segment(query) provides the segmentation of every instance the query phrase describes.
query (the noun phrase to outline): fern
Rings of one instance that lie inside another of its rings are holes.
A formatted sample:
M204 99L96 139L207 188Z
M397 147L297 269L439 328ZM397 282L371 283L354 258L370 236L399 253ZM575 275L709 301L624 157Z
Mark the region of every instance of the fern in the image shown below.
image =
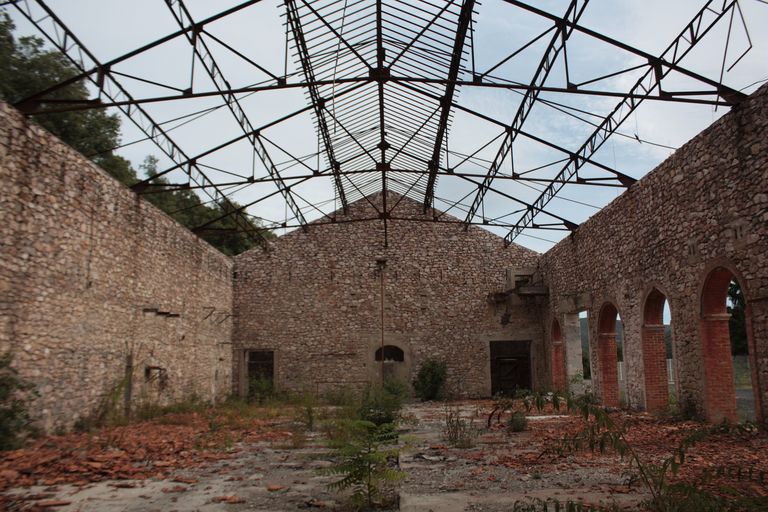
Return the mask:
M372 422L361 420L340 422L337 436L331 439L329 443L337 462L322 472L332 475L340 475L340 479L328 485L329 490L340 491L352 489L352 500L359 507L372 508L380 496L383 484L397 482L406 475L390 466L391 460L397 460L399 451L394 445L397 441L397 432L392 424L377 425Z

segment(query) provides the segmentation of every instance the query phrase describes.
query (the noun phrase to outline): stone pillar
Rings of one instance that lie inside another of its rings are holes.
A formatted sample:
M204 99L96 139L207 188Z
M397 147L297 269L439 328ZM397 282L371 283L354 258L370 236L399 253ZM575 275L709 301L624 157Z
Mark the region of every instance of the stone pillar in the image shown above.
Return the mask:
M610 407L619 407L619 401L618 371L617 358L616 333L600 333L598 341L598 350L599 366L601 382L601 396L603 405Z
M564 351L562 342L555 342L552 346L552 384L553 390L561 391L566 389L567 380L566 380Z
M644 325L642 329L643 364L645 379L645 407L648 412L656 412L665 410L668 406L669 401L668 382L666 363L666 349L664 325Z
M715 423L725 420L737 422L735 391L733 380L733 372L729 326L730 314L712 314L704 316L701 320L701 335L703 346L703 353L705 380L705 402L704 406L707 421Z
M583 384L580 382L578 386L571 386L572 379L575 381L574 377L579 376L579 381L583 376L582 349L581 340L580 323L578 314L566 314L562 316L561 327L561 332L564 343L564 351L566 378L566 383L569 387L569 390L574 393L579 393L583 392Z

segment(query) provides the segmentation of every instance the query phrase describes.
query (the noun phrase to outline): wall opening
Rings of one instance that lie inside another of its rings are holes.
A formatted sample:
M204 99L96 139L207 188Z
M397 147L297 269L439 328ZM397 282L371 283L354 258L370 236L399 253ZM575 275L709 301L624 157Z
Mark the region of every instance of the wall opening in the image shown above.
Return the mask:
M258 400L263 398L269 394L274 390L274 352L267 350L251 350L247 352L247 398L250 400Z
M756 380L750 359L749 351L747 301L734 273L724 267L716 267L706 278L701 297L701 331L705 378L705 413L709 421L716 422L726 419L730 421L745 420L755 420L757 416L753 384Z
M601 386L602 401L605 406L616 407L620 405L619 365L618 364L620 355L617 346L617 324L619 320L618 310L612 303L605 303L600 310L598 322L598 341L597 345L599 374Z
M375 361L380 362L382 361L387 362L404 362L405 358L403 350L398 347L391 345L386 345L386 346L378 348L375 353Z
M531 361L530 352L531 341L490 341L491 370L491 388L492 395L502 394L508 396L513 396L519 390L525 389L530 390L532 382Z
M567 383L565 357L563 342L562 330L557 319L553 319L551 329L551 358L552 390L562 391L566 389Z
M588 311L582 311L578 313L579 324L581 365L581 375L583 380L591 382L592 374L590 354L591 354L590 341L589 316ZM590 382L584 382L585 386Z
M646 298L643 311L642 344L645 391L645 407L647 411L654 412L666 410L670 402L670 396L675 397L675 384L672 378L674 365L672 352L670 316L667 297L655 287Z
M409 382L408 368L405 364L405 353L401 348L393 345L386 345L375 350L374 361L379 364L382 372L381 375L382 379L387 380L395 379L404 382Z

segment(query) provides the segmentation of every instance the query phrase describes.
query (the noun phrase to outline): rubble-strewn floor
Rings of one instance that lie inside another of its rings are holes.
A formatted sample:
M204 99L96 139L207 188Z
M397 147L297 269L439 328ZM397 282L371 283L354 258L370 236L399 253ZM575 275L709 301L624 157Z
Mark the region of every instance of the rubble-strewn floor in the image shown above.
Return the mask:
M0 509L82 511L168 511L349 509L347 495L327 491L326 485L336 478L321 472L332 464L320 432L300 433L292 422L290 408L269 408L243 417L233 410L165 416L149 422L86 433L40 439L27 449L0 454ZM613 503L632 511L647 496L627 462L614 455L596 455L586 452L565 456L550 451L564 434L578 431L582 422L577 416L531 415L527 432L509 434L500 423L484 431L490 401L454 404L483 431L472 449L449 448L442 438L445 404L415 404L407 408L400 438L402 446L400 469L407 474L397 488L401 511L507 511L516 500L533 499L582 500L591 503ZM709 467L752 467L752 473L738 478L725 476L709 484L715 488L726 484L745 494L763 496L768 493L761 471L768 473L766 436L754 433L712 435L691 450L680 477L692 480ZM616 413L616 421L633 421L627 438L647 462L668 456L682 437L701 425L690 422L659 421L647 415Z

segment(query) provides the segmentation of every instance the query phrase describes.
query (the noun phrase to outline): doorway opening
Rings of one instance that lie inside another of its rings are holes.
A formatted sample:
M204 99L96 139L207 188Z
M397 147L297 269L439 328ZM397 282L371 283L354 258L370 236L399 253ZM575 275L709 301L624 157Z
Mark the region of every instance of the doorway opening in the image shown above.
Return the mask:
M491 390L493 395L502 394L513 397L517 391L525 389L529 391L532 387L531 362L531 340L523 341L490 341L491 370Z
M247 396L248 400L261 400L274 392L274 351L268 350L251 350L247 352Z

